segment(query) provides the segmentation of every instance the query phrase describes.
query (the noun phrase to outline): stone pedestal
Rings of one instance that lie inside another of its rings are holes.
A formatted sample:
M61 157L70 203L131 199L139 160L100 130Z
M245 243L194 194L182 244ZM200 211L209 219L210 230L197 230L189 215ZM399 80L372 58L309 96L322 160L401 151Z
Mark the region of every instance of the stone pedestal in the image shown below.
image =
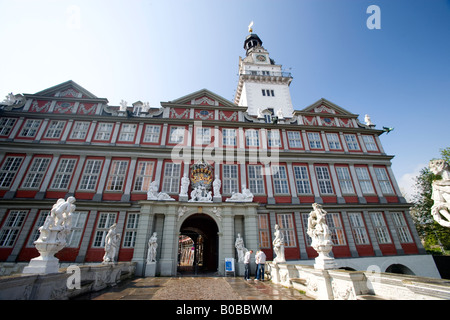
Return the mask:
M145 270L145 276L148 277L155 277L156 271L156 262L147 262Z
M213 202L216 203L222 202L222 197L220 196L214 196L213 198Z
M188 196L186 195L179 195L179 201L182 202L188 202Z
M237 266L236 271L236 275L239 276L244 276L245 272L245 264L242 262L238 262L236 264Z
M28 266L24 267L24 268L22 272L24 274L43 274L58 273L59 267L59 261L57 258L53 257L49 259L45 259L41 256L38 257L33 259L32 258Z
M336 263L334 258L330 257L322 257L318 256L320 257L315 258L315 262L314 267L316 270L327 270L336 269L337 267Z

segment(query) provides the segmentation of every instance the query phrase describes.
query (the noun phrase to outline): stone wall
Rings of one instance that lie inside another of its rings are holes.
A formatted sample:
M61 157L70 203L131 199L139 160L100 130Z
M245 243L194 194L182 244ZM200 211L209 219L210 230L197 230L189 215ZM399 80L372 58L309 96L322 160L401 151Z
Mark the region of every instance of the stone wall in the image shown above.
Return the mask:
M101 290L109 286L113 286L125 279L134 277L136 264L132 262L120 262L116 264L102 265L103 264L94 265L74 265L67 268L60 268L59 273L47 274L17 274L0 277L0 300L66 300L87 293Z
M270 272L272 282L303 291L307 295L316 299L331 300L367 300L378 299L401 300L450 300L450 280L432 278L407 275L377 272L359 271L349 271L340 269L328 270L317 270L312 266L304 265L282 264L275 264L272 262L267 262L267 268Z

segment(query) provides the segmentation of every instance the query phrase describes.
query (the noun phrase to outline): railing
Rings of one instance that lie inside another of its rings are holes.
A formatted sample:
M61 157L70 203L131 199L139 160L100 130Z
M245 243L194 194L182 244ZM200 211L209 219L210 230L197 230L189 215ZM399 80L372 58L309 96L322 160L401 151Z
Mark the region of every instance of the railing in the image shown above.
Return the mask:
M290 72L282 72L264 71L257 71L249 70L251 71L246 71L239 74L242 75L250 75L259 76L278 77L288 77L292 78L292 76Z

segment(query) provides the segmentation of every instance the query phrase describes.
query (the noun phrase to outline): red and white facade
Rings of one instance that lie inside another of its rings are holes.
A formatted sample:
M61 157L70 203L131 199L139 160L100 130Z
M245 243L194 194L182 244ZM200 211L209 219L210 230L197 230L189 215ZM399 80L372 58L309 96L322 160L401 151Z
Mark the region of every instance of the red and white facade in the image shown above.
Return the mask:
M208 263L210 270L216 268L222 274L224 257L237 257L233 244L238 232L242 234L247 248L264 250L269 260L273 258L272 242L275 223L279 224L285 236L285 258L290 262L312 264L316 254L306 233L306 220L314 202L322 203L328 214L328 223L333 235L333 254L339 266L354 269L377 263L383 272L392 265L400 265L417 274L428 275L421 259L425 253L409 213L409 205L402 196L391 168L392 156L385 153L379 137L383 132L360 122L355 115L329 101L322 99L305 108L295 109L288 103L281 108L283 119L273 120L278 111L264 105L251 107L229 101L207 90L201 90L146 111L144 104L136 102L125 111L118 106L110 106L107 99L99 98L71 80L37 93L18 95L14 104L2 106L0 122L0 262L26 262L39 255L33 244L48 212L57 199L75 195L77 208L69 245L57 254L61 262L102 262L104 239L110 225L115 222L122 237L117 259L121 261L137 261L144 269L147 240L153 232L158 231L158 258L160 275L176 274L178 236L188 231L202 234L204 238L213 237L205 228L217 235L208 248L206 240L203 256L213 256ZM222 201L203 204L179 201L181 178L199 158L208 161L221 180ZM280 84L288 88L293 77L285 74L264 74L262 67L260 74L242 73L238 93L249 101L257 94L267 99L283 96ZM176 200L166 203L147 201L147 193L150 183L156 179L161 190ZM224 201L234 192L240 192L245 184L255 196L251 204L235 204ZM176 217L178 208L187 204L188 214L181 219ZM211 214L212 207L222 208L221 220Z

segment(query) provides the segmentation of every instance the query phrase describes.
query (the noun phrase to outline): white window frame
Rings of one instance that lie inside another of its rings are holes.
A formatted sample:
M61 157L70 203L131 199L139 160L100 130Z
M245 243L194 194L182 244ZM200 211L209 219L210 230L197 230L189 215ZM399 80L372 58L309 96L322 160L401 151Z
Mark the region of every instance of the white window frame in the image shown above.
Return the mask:
M180 181L181 175L181 164L177 163L170 162L166 162L164 168L164 175L163 182L161 190L163 192L174 194L178 194L179 192Z
M301 132L297 131L287 131L287 134L289 146L291 148L303 148L303 144L301 134Z
M139 222L140 214L136 213L128 213L127 220L125 227L123 242L122 247L125 248L134 248L136 243L137 233Z
M80 181L79 190L90 191L95 191L101 172L103 165L103 160L99 159L87 159Z
M341 190L342 194L355 194L355 193L351 176L348 167L342 166L335 166L337 176Z
M154 172L155 165L155 161L143 160L139 160L137 163L136 167L136 171L135 180L133 186L133 190L139 192L147 192L152 181Z
M329 195L330 195L334 194L334 190L333 187L330 173L328 167L324 166L315 166L316 177L317 179L320 194Z
M31 247L35 247L34 241L35 241L39 238L40 234L39 228L44 225L44 223L47 217L50 213L50 211L42 210L40 210L40 211L37 218L35 223L30 233L31 234L26 245L26 247L30 248Z
M328 143L328 146L330 150L340 150L342 149L339 137L340 136L336 133L327 133L326 135Z
M183 144L185 139L185 134L186 128L182 126L171 126L170 129L169 139L169 143L174 144Z
M295 227L294 222L293 216L290 212L286 214L278 214L276 215L277 219L277 222L280 228L280 231L283 233L285 242L284 244L286 248L291 248L296 247Z
M344 137L349 151L359 151L360 149L360 148L357 137L355 134L344 134Z
M259 130L253 129L249 129L245 131L245 135L246 145L248 147L257 147L260 145L259 136Z
M14 247L16 241L19 235L21 229L25 221L28 211L22 210L10 210L7 217L0 230L0 248L10 248Z
M380 187L383 194L386 195L391 195L395 194L390 181L389 177L385 168L375 167L374 166L374 170Z
M46 132L44 138L49 139L59 139L61 136L66 124L66 121L62 121L52 120L54 121L50 121Z
M19 137L22 137L31 138L36 136L38 132L40 126L42 122L42 120L32 119L27 119L25 123L20 132Z
M145 131L143 139L143 142L148 143L158 143L160 138L161 130L161 126L157 125L146 125L145 127Z
M75 121L73 125L72 131L70 137L71 140L85 140L90 126L90 122Z
M289 192L288 179L286 167L282 165L278 165L280 166L272 166L272 177L274 188L274 195L287 195L291 194Z
M280 132L280 130L276 129L269 129L271 130L267 130L267 132L268 146L272 148L278 148L282 147L281 137Z
M375 194L375 193L370 175L367 167L355 167L355 169L362 193L365 195L371 195Z
M393 220L397 233L399 237L400 243L412 243L414 242L403 212L391 212Z
M388 244L392 243L392 241L385 221L384 216L382 212L370 212L370 215L374 230L379 244Z
M330 231L331 235L331 239L334 245L337 246L344 246L346 245L346 241L344 229L341 218L339 213L327 213L326 217L326 221Z
M233 146L233 147L237 145L237 131L236 129L228 128L223 128L222 131L222 142L223 146Z
M0 170L0 188L9 188L12 184L13 183L17 173L19 170L22 164L24 158L23 157L15 156L7 156Z
M125 184L126 175L127 175L129 160L112 160L111 166L108 179L106 185L105 191L118 192L122 192Z
M238 165L236 164L223 164L222 167L222 193L225 195L230 195L235 192L239 192L239 188Z
M135 136L137 127L137 124L133 124L125 123L121 125L121 131L119 135L118 141L121 142L132 142L135 140Z
M320 134L321 133L315 132L309 132L307 133L309 145L310 149L321 149L323 148L321 139Z
M87 220L88 212L84 211L79 212L77 211L72 213L72 223L71 232L67 238L67 246L65 247L74 248L78 248L80 244L84 229Z
M212 132L211 128L207 127L196 127L195 142L196 145L209 145L211 142Z
M101 141L110 141L112 132L113 131L114 123L104 122L98 122L96 132L94 140Z
M61 158L52 181L50 189L63 190L67 190L68 188L77 163L77 158Z
M9 136L17 121L17 118L1 118L0 121L0 136Z
M350 223L352 230L354 240L356 245L369 245L370 243L366 228L364 222L361 212L349 212L348 215Z
M300 166L302 165L295 165L293 166L294 176L295 180L297 189L297 193L302 195L307 194L312 194L312 191L310 182L309 177L308 168L306 165Z
M264 176L262 174L262 165L248 165L247 168L248 175L249 189L253 194L262 195L260 194L265 194L264 180Z
M270 233L269 215L267 214L258 214L259 237L259 244L260 248L269 249L270 249L271 240Z
M369 151L379 151L378 148L378 147L373 136L367 135L362 135L362 138L366 148Z
M22 184L21 188L26 189L39 189L52 158L47 157L35 157L33 160L31 165Z

